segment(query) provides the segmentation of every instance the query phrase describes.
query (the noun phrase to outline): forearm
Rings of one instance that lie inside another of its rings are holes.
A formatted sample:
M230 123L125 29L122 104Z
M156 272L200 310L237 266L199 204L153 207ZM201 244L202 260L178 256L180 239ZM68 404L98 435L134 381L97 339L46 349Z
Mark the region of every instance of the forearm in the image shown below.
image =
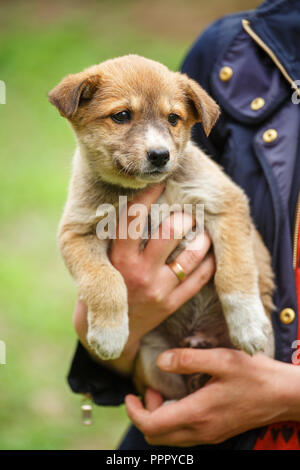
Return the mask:
M93 356L95 360L104 366L124 376L128 377L132 375L134 367L136 357L138 352L139 346L139 342L137 341L126 345L124 350L120 357L116 359L107 361L103 361L97 357Z
M105 361L100 359L92 349L88 343L87 338L88 323L87 322L87 307L82 301L78 301L74 312L73 321L75 330L81 343L94 361L124 376L130 376L133 369L134 363L139 348L140 340L133 327L131 329L128 341L120 357L114 360Z

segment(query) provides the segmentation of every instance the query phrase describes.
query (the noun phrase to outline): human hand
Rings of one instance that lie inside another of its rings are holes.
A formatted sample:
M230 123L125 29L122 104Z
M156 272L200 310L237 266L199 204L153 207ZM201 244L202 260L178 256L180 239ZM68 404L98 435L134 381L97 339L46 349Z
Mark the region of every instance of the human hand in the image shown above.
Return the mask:
M134 240L130 238L114 240L110 252L110 259L115 268L123 275L128 291L129 317L129 338L121 357L113 361L106 361L107 366L112 366L122 373L130 373L142 337L157 326L167 317L174 312L198 292L209 280L215 272L215 262L213 253L209 252L211 245L211 240L206 232L203 238L198 237L190 243L189 250L185 250L179 254L176 260L188 275L182 284L165 261L182 239L174 239L174 235L177 225L183 227L182 237L194 226L194 220L191 215L178 212L165 219L159 228L159 239L153 238L149 240L144 250L140 250L141 239ZM127 218L127 228L130 224L133 217L128 216L129 207L134 203L144 204L149 212L152 204L157 200L163 191L165 185L156 185L138 196L121 216ZM82 301L78 301L74 314L74 326L81 341L87 349L89 349L86 341L87 325L87 308ZM162 233L170 233L171 239L162 239ZM91 352L95 360L100 360Z
M187 349L177 349L168 351L160 355L157 361L158 366L165 371L180 374L191 374L197 372L207 373L212 377L203 388L174 403L163 406L163 397L157 392L148 388L145 397L145 408L138 396L128 395L125 402L128 416L144 435L147 442L152 445L183 446L192 446L202 444L216 444L250 429L282 421L291 420L300 421L300 400L298 391L300 384L300 368L274 360L262 354L257 354L252 357L241 351L218 348L205 350Z
M144 250L140 250L141 239L134 240L129 238L123 239L115 239L110 256L111 262L124 278L128 292L130 331L134 341L138 341L148 332L157 326L168 316L179 308L188 300L195 295L212 276L215 270L214 257L212 253L207 254L211 246L211 241L207 233L204 234L203 242L200 246L201 236L190 243L189 250L184 250L176 259L188 276L183 283L179 282L178 278L166 263L168 257L182 240L173 238L177 226L183 226L182 238L194 225L194 220L191 215L178 212L163 221L159 229L159 237L150 239ZM162 192L164 186L160 185L152 188L135 199L132 203L144 204L149 212L151 205L155 202ZM162 233L170 233L172 239L162 239ZM132 218L126 214L128 227Z

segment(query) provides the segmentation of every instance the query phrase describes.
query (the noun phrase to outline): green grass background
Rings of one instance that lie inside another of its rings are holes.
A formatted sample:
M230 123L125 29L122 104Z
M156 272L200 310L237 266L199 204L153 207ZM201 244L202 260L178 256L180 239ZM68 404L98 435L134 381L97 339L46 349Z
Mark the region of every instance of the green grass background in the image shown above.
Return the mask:
M65 75L109 58L129 53L136 53L161 61L173 69L178 68L190 44L206 25L223 14L257 5L257 1L190 1L166 0L148 2L143 0L84 1L29 1L0 1L0 78L7 84L7 104L0 106L0 340L5 341L7 350L7 365L0 365L0 449L111 449L116 447L129 422L124 407L94 407L94 425L88 428L80 424L80 397L72 394L65 381L76 339L72 326L72 312L76 295L76 290L60 258L56 244L56 231L66 195L75 140L67 123L47 101L47 92Z

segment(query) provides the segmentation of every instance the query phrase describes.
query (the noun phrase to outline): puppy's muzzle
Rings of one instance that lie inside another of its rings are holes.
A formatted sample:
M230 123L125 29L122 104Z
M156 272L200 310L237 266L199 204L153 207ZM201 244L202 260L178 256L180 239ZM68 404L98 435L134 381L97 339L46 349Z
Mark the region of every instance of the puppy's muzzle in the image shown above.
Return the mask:
M157 168L161 168L165 166L169 160L170 159L170 155L168 150L166 149L153 149L147 152L147 158L152 165Z

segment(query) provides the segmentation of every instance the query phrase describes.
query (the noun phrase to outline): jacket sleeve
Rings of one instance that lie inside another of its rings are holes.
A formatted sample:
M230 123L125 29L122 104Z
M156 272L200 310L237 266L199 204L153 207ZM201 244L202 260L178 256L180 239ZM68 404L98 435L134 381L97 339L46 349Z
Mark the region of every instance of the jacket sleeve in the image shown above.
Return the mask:
M68 382L73 392L83 394L89 394L92 398L95 404L105 406L117 406L123 403L126 395L130 393L137 393L131 380L120 375L95 362L90 356L82 344L78 341L77 345L68 376Z

